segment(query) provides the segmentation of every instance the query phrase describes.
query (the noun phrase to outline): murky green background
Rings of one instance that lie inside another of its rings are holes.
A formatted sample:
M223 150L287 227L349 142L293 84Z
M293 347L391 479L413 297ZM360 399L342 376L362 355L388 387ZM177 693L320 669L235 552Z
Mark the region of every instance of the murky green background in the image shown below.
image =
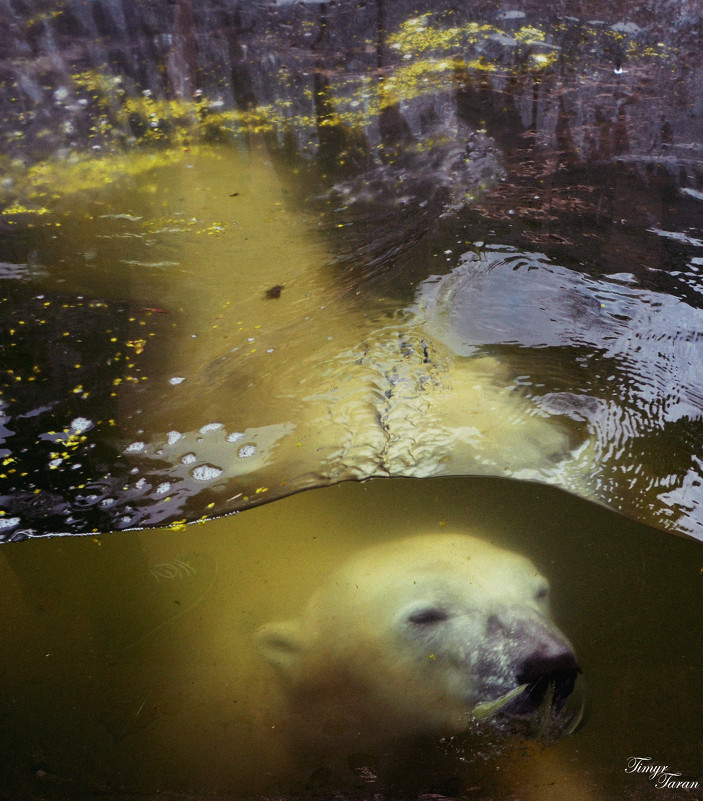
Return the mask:
M18 543L2 549L3 786L17 793L56 798L95 791L146 794L174 791L239 799L263 765L257 728L266 716L260 705L270 698L272 676L254 651L250 636L262 623L292 616L328 571L361 546L417 532L476 531L497 543L528 554L551 582L557 621L575 645L589 690L589 713L583 728L553 748L554 775L544 777L544 798L565 798L563 787L583 787L583 798L680 798L689 796L654 789L645 776L625 773L629 756L646 756L694 779L703 765L699 736L703 699L698 673L702 654L697 611L703 601L702 560L698 545L669 537L560 492L533 485L498 480L458 479L382 480L307 492L251 511L176 533L160 531Z

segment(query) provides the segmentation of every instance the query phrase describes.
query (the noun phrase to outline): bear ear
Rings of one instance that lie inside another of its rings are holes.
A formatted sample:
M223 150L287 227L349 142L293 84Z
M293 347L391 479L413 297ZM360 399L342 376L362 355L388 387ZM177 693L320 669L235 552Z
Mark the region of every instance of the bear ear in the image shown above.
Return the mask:
M255 641L259 652L263 658L271 664L287 678L292 680L305 650L305 641L299 621L294 620L264 625L255 633Z

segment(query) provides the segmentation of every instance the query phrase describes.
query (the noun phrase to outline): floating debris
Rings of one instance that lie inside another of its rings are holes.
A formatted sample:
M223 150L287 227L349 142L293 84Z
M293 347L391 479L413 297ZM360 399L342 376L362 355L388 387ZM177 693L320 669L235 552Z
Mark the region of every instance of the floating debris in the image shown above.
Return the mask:
M265 299L275 299L280 298L282 291L285 287L282 285L277 284L266 290L265 295Z
M528 686L528 684L524 684L517 687L500 697L491 701L481 702L474 707L471 714L476 720L484 720L492 716L505 707L511 701L523 692Z

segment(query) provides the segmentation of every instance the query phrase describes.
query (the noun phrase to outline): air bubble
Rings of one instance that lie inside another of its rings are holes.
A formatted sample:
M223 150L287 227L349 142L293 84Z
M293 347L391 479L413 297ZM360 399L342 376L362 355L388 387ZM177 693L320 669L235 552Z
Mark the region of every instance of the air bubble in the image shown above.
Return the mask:
M73 433L77 434L81 434L86 431L93 427L93 422L87 418L81 417L76 417L70 424L70 429Z
M140 441L131 443L125 450L124 453L139 453L143 451L146 447L146 443Z
M221 429L224 427L222 423L210 423L203 426L199 429L199 434L204 434Z
M220 468L210 465L200 465L193 470L192 473L193 478L200 481L210 481L218 477L223 472Z

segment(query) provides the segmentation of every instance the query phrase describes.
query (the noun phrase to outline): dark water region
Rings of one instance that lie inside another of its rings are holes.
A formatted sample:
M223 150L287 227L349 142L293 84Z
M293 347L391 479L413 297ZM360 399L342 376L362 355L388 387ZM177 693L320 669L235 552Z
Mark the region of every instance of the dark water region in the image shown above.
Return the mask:
M700 10L689 4L519 4L289 3L50 3L29 7L9 1L3 6L11 36L0 40L2 210L2 537L9 540L49 533L84 533L186 522L237 510L347 477L491 474L546 481L667 530L700 538L701 467L700 286L702 216Z
M582 728L544 751L508 753L485 741L479 750L463 737L445 738L441 779L470 776L461 798L624 799L699 798L700 789L658 787L647 774L628 769L632 756L667 766L680 782L703 780L700 721L703 708L700 623L702 558L699 544L671 537L551 488L486 477L354 482L302 494L237 515L176 532L153 531L88 538L39 539L8 545L0 554L3 592L0 798L244 798L262 786L267 797L348 798L414 798L429 789L417 775L401 795L385 786L377 774L380 753L364 752L351 759L343 776L312 770L302 776L286 774L285 751L275 733L286 723L272 714L274 675L254 647L254 634L261 625L294 617L324 577L361 548L419 533L476 532L495 544L527 555L551 584L551 602L557 623L574 645L587 689L588 711ZM507 773L513 789L495 783ZM316 721L330 732L334 718ZM412 706L419 713L424 699L417 697Z

